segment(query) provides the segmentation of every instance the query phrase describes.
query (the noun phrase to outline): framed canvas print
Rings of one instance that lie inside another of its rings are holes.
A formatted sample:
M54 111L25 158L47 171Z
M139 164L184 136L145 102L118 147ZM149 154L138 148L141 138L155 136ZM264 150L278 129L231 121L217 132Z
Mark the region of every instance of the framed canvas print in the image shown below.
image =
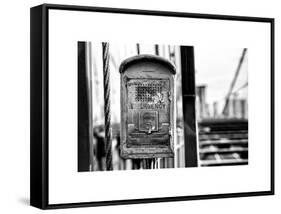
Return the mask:
M270 195L274 194L274 19L266 18L155 11L45 4L31 8L31 158L30 185L31 205L43 209L125 204L249 196Z

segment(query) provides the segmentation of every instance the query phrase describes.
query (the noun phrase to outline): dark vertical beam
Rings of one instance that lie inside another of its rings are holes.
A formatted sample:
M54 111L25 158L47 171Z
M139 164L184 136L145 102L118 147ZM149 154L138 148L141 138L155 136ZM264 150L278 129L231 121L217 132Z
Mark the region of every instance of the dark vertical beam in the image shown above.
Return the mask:
M198 166L198 151L196 131L196 114L195 103L196 99L195 88L195 76L194 55L194 51L193 47L189 46L180 46L181 54L181 60L182 82L182 86L183 106L184 128L185 150L185 167L194 167Z
M138 42L136 45L137 53L137 55L140 55L140 44Z
M155 55L159 56L159 45L157 43L155 46Z
M87 87L87 83L86 52L86 42L78 42L78 172L85 171L89 171L90 158L89 147L90 143L89 138L90 131L89 130L90 119L89 114L89 103L88 94L89 92Z

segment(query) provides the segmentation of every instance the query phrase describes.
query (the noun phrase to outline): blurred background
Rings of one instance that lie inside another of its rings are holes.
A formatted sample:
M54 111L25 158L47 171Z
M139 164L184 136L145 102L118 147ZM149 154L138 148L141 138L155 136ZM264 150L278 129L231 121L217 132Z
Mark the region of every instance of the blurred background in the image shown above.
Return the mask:
M198 158L198 167L210 166L239 165L248 163L248 60L247 49L243 48L234 48L204 47L196 46L194 49L195 71L196 91L196 110L197 132ZM175 80L176 84L176 135L174 145L174 158L157 158L156 168L174 168L185 167L185 144L183 124L181 64L180 46L167 45L135 44L120 44L110 43L109 48L110 59L109 64L110 71L111 107L112 149L113 170L127 170L136 168L131 160L121 159L119 150L120 142L120 80L119 67L123 60L139 54L154 54L165 58L172 62L176 67L177 71ZM78 42L78 58L86 58L86 78L85 82L88 82L87 89L91 95L87 104L90 109L90 114L86 116L90 118L90 123L85 125L85 127L91 127L93 137L84 140L91 143L82 149L88 154L78 155L78 171L101 171L106 170L104 122L104 95L103 76L102 47L101 43L89 42ZM82 146L80 139L78 148ZM82 164L88 166L83 168Z

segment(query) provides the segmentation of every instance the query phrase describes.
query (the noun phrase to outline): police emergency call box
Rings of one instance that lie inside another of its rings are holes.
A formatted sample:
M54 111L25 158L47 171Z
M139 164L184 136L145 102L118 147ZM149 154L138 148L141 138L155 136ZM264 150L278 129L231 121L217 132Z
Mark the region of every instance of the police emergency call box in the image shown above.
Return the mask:
M174 120L175 110L174 81L176 70L174 65L169 61L164 58L152 55L139 55L127 59L120 65L121 87L121 143L120 147L121 151L121 156L124 158L138 159L143 158L154 158L173 157L174 154L173 149L175 118Z

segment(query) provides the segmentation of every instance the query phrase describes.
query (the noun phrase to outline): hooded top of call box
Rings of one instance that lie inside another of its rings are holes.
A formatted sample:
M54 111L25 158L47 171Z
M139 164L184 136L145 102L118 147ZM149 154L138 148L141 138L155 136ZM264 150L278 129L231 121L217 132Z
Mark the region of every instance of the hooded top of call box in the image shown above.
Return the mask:
M168 60L162 57L157 56L153 55L143 54L144 55L139 55L131 57L127 59L122 62L119 69L120 73L122 73L130 66L140 62L152 62L161 64L168 67L172 74L175 74L176 72L176 67Z

